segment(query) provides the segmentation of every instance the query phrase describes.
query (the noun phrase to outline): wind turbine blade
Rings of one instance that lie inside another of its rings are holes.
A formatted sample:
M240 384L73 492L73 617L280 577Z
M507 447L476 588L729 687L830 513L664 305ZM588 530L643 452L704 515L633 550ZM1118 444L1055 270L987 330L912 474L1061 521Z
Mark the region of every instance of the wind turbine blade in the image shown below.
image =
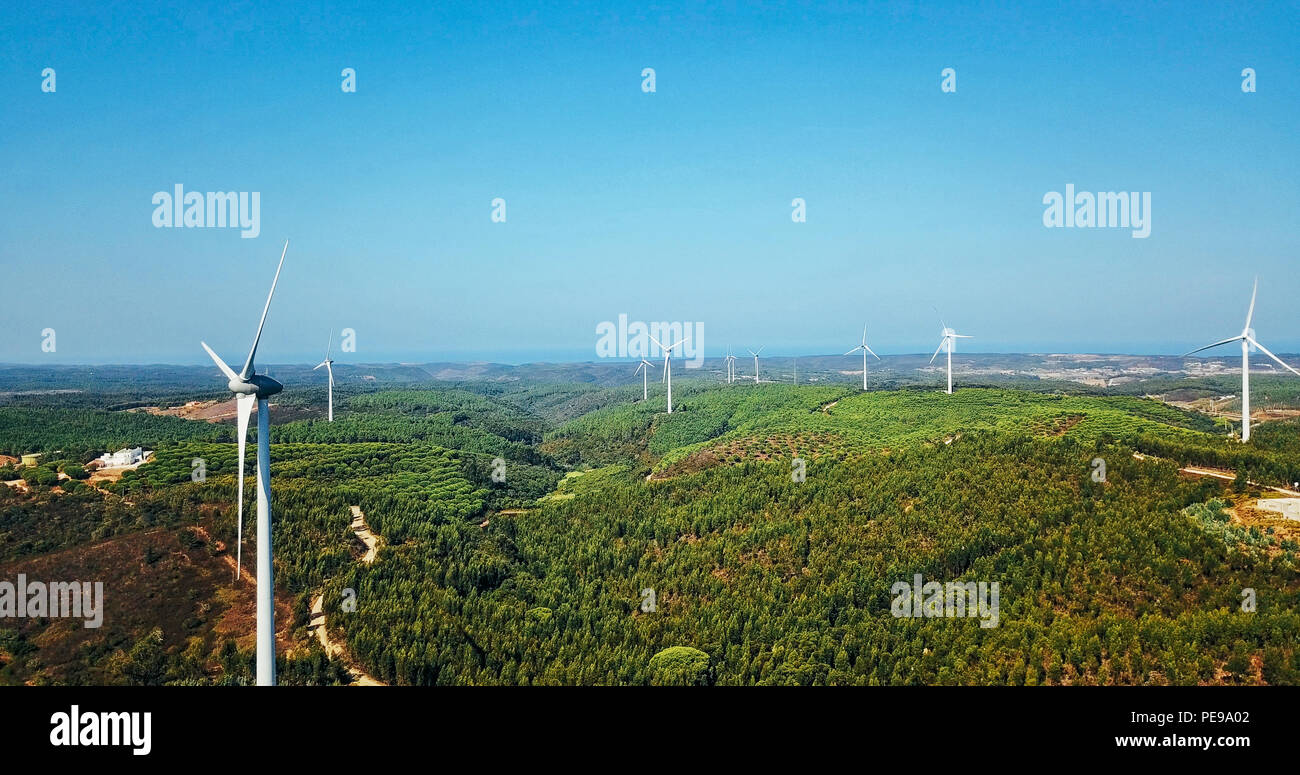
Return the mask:
M946 323L937 309L937 307L932 307L936 313L936 315L940 317L942 326L945 331L948 329Z
M689 337L687 337L675 343L666 349L673 349L689 341Z
M1258 285L1258 279L1256 276L1255 280L1252 295L1245 326L1243 331L1248 331L1250 328L1253 316L1253 311L1255 304Z
M845 353L843 354L846 356L852 354L861 349L863 349L863 346L859 345L861 346L856 347Z
M202 346L226 377L230 380L235 381L239 381L239 376L223 361L217 355L205 342L201 342Z
M328 365L324 361L317 365L317 366L313 367L313 370L317 370L322 367Z
M1187 357L1195 353L1199 352L1219 346L1242 340L1244 337L1239 335L1222 340L1218 342L1195 349L1184 354L1180 357Z
M937 356L942 350L944 346L948 340L945 336L941 341L930 361L930 364L932 364Z
M1298 376L1300 376L1300 372L1288 365L1252 337L1246 337L1247 341L1271 358L1276 362Z
M864 324L864 328L862 336L861 344L865 346L866 344L867 330L867 326L868 325Z
M246 381L253 369L255 355L264 325L283 264L284 258L287 251L288 241L286 240L267 300L263 310L255 338L240 377Z
M244 485L244 469L247 431L251 412L256 399L255 394L238 394L237 399L237 502L237 574L236 578L239 579L242 571L242 524Z
M760 347L757 353L754 354L756 355L761 354L761 352L765 349L765 345Z
M878 360L881 358L876 354L870 348L864 344L863 347L864 349Z
M953 338L973 338L973 336L971 335L965 335L955 334L955 333L950 336Z
M654 337L647 333L648 338L652 341L658 346L659 346L661 350L665 349L662 343Z

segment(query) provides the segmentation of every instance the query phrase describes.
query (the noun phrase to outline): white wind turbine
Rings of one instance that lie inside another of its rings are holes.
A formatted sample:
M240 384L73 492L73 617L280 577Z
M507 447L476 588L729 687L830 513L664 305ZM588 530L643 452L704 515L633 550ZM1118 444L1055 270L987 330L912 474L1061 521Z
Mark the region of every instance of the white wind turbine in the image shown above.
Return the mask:
M270 495L271 491L269 451L269 411L267 399L283 390L282 384L264 375L256 374L255 355L288 245L286 241L252 346L241 371L237 374L203 341L202 346L228 380L228 388L237 395L237 476L238 496L237 579L242 567L242 525L244 460L247 430L254 401L258 409L257 468L257 564L256 587L256 685L274 685L276 680L275 670L274 615Z
M649 338L664 351L665 357L664 364L664 368L662 380L666 382L667 386L667 413L672 413L671 369L670 361L672 350L688 341L689 337L683 339L669 346L665 346L651 335Z
M952 356L955 345L955 340L959 338L974 338L968 335L957 334L953 329L948 327L941 317L941 323L943 327L941 334L941 341L930 361L931 365L940 352L946 348L947 354L947 393L952 395Z
M862 336L861 344L854 348L844 354L846 356L862 349L863 365L863 390L867 391L867 355L868 353L880 360L879 356L874 353L866 343L867 327L864 323L864 330Z
M749 351L753 357L754 361L754 370L755 368L754 378L755 384L759 384L759 372L758 357L759 355L765 347L765 345L760 347L757 352L751 349Z
M1256 278L1245 324L1240 334L1186 353L1183 357L1215 347L1237 341L1241 341L1242 363L1242 429L1240 438L1243 443L1250 439L1250 404L1249 381L1250 374L1249 353L1252 345L1291 372L1300 376L1300 372L1285 363L1255 339L1255 333L1251 326L1257 291L1258 282Z
M643 401L648 400L648 369L654 366L651 362L643 358L634 373L643 373Z
M334 380L332 372L332 365L333 361L330 357L332 344L332 330L327 343L327 351L324 360L313 369L314 371L324 366L327 370L328 378L328 386L327 390L328 400L328 421L332 422L333 418L332 407L332 389L334 384Z
M725 356L724 361L727 371L726 377L728 384L733 383L735 376L735 365L736 357L730 353L730 346L728 346L728 354Z

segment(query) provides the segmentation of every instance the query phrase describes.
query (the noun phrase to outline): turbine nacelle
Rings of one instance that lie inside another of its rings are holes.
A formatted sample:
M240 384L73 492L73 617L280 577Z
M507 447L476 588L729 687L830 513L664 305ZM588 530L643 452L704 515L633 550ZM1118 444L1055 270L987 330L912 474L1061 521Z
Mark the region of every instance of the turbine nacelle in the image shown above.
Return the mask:
M283 384L274 379L264 375L254 374L246 380L231 379L228 383L228 387L234 394L253 395L260 399L265 399L283 391Z

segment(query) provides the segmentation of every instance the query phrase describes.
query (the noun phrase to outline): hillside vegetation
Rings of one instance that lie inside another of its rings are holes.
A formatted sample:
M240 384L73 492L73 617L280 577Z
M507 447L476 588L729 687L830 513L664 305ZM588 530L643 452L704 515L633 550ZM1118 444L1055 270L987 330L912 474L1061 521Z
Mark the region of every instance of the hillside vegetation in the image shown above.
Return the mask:
M322 592L328 619L366 672L395 684L1073 684L1300 683L1300 581L1295 530L1283 520L1254 517L1230 483L1179 474L1186 461L1243 464L1267 481L1300 472L1295 426L1266 424L1248 449L1225 438L1210 419L1147 399L969 387L950 396L920 388L864 393L849 386L714 385L684 382L671 416L626 387L505 385L378 391L346 397L334 423L299 419L271 428L277 582L292 608L297 680L334 683L338 675L307 646L306 601ZM113 483L66 493L46 476L0 502L0 575L25 562L94 541L205 525L214 558L233 550L235 454L225 426L122 413L87 419L80 409L49 409L74 413L63 430L36 431L14 414L0 428L0 444L48 443L64 451L103 443L106 429L157 449L157 459ZM178 622L152 622L94 644L75 672L60 671L40 659L65 654L34 629L0 636L9 676L122 682L121 661L156 627L162 627L160 682L242 681L251 653L213 628L196 641L177 638ZM898 618L891 609L891 588L918 575L936 582L997 582L1001 592L997 627L981 627L979 618ZM374 564L357 563L363 549L348 526L356 505L383 541ZM244 559L252 557L253 445L249 439ZM203 459L207 481L191 481L194 459ZM1257 610L1242 611L1244 590L1257 594ZM1096 457L1105 461L1105 481L1094 480ZM51 464L75 472L76 456Z

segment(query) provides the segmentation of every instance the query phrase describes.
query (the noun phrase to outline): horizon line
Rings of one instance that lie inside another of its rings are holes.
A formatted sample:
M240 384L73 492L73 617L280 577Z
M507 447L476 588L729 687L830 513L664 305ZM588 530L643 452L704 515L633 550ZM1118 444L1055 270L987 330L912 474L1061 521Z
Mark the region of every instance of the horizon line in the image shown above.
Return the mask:
M468 360L400 360L334 361L339 366L396 366L459 365L498 366L514 368L543 365L622 365L639 363L640 357L629 356L586 360L541 360L512 362L480 359ZM1173 353L1032 351L968 352L954 353L958 357L995 357L1004 356L1043 357L1096 357L1119 358L1123 357L1166 358L1201 361L1240 358L1239 354L1193 356ZM190 362L156 361L87 361L50 363L30 361L0 361L0 368L18 367L67 368L79 368L109 366L124 367L145 367L208 368L212 366L196 359ZM825 358L851 357L840 353L788 354L771 353L760 356L761 359ZM309 360L297 361L273 361L262 364L268 366L301 366L311 368L314 364ZM917 352L882 354L879 359L895 358L930 357L928 352ZM703 361L723 361L726 354L714 356L703 356ZM1278 356L1291 356L1300 357L1300 353L1279 352ZM662 358L662 353L645 357Z

